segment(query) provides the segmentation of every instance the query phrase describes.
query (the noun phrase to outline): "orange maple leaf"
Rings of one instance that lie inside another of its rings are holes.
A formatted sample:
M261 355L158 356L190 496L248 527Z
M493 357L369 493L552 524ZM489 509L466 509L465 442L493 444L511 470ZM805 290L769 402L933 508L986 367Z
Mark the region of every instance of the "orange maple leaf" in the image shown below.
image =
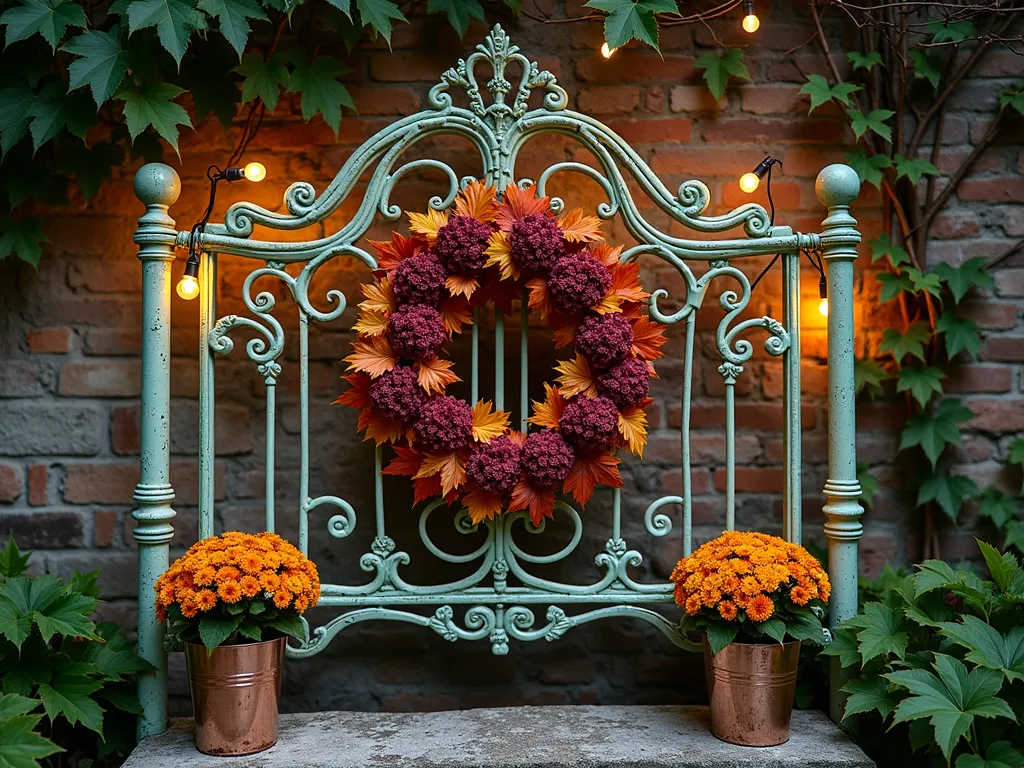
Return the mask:
M511 260L511 251L510 240L507 232L499 230L490 236L488 247L484 252L488 257L484 267L498 266L502 280L519 279L519 272Z
M472 217L484 223L490 223L494 221L497 213L496 194L496 187L486 185L481 181L476 180L471 182L460 192L455 201L455 210L457 215Z
M578 242L599 242L603 239L601 233L601 221L594 215L585 215L582 209L576 208L565 214L558 222L564 234L565 240L571 243Z
M426 214L411 212L406 212L410 221L410 231L422 236L425 238L428 244L433 245L436 240L438 230L448 222L448 213L432 209L428 209Z
M542 318L546 318L555 311L548 288L546 279L538 278L527 281L526 285L529 290L528 306L538 311Z
M417 504L422 501L440 496L442 491L440 475L435 475L425 478L413 479L412 483L414 492L413 505Z
M396 419L387 418L379 414L370 407L366 407L361 411L357 426L358 431L367 430L363 440L373 439L378 446L388 443L393 443L402 438L402 423Z
M632 347L633 354L648 361L660 359L664 354L660 348L667 340L663 333L663 326L659 323L654 322L644 315L640 315L633 320L632 324L634 335L634 341Z
M622 250L622 246L613 247L605 243L599 243L593 248L592 255L603 264L610 269L614 268L619 262Z
M516 220L532 214L547 214L549 210L549 197L537 198L535 185L531 185L525 189L521 189L513 184L509 184L504 191L502 205L498 207L496 214L497 223L502 230L508 231Z
M509 428L509 413L494 409L491 401L479 400L472 409L473 421L472 436L475 441L484 443L504 433Z
M624 301L623 297L616 294L610 287L608 293L603 297L601 301L590 308L595 312L602 315L618 313L622 311L622 305Z
M480 307L489 304L508 315L512 314L516 303L522 300L522 291L517 281L509 279L502 279L498 271L490 270L487 274L486 281L479 291L475 293L471 302L474 307Z
M392 232L392 241L368 241L378 255L377 264L377 269L389 272L404 260L413 256L420 250L420 245L411 238L406 237L396 232Z
M416 368L418 381L420 385L428 394L443 393L447 385L461 380L451 369L454 365L454 361L438 358L418 360L414 366Z
M563 489L567 493L571 493L578 503L586 504L593 492L594 488L598 483L612 487L622 487L622 482L618 467L620 459L607 450L591 452L577 452L573 465L564 483Z
M621 411L618 418L618 430L631 452L642 458L647 438L647 416L643 407L637 406Z
M453 275L446 278L445 285L450 295L454 297L461 294L467 299L471 298L474 292L479 288L480 284L476 278L457 275Z
M439 474L441 478L441 493L445 495L465 484L466 480L466 474L464 466L457 452L453 451L445 453L427 452L420 468L413 479L419 479Z
M553 333L553 339L555 348L561 348L572 344L575 340L579 317L575 315L563 313L552 313L548 319L548 324Z
M341 378L352 384L351 388L347 390L336 398L332 404L338 404L347 405L354 408L359 409L363 408L370 404L369 392L371 381L370 376L362 371L357 373L349 374Z
M497 494L475 488L462 498L462 503L466 508L473 523L478 524L483 521L495 518L502 510L502 498Z
M374 311L364 310L359 314L359 319L353 328L358 334L372 337L383 335L387 329L388 319L386 315Z
M395 445L393 448L397 455L389 462L388 466L382 470L382 474L396 476L415 476L422 464L424 456L416 449Z
M445 330L449 337L456 333L461 333L463 325L472 323L472 315L467 299L461 296L452 296L442 301L439 309Z
M560 418L565 406L559 386L553 386L545 382L545 401L532 401L534 415L529 418L527 422L543 427L554 429L558 428Z
M527 435L525 433L514 430L508 433L507 436L513 443L520 447L525 443Z
M619 264L612 269L612 279L610 291L614 295L621 296L624 300L634 302L642 302L650 297L650 293L643 290L639 283L639 263L633 262L624 264Z
M581 393L589 397L597 397L597 383L590 370L588 362L581 354L577 353L575 359L571 361L561 361L555 368L561 375L556 379L561 385L561 394L567 398L572 398Z
M360 288L367 300L360 303L359 307L367 311L385 314L390 314L397 306L394 294L389 282L385 276L377 283L363 283Z
M369 374L371 378L376 378L395 367L398 361L385 338L379 337L372 337L367 341L358 340L353 343L353 353L343 359L350 363L349 370L364 371Z
M528 509L531 522L538 526L544 517L554 517L553 512L556 500L554 490L534 487L524 475L518 482L512 492L508 511L513 512Z

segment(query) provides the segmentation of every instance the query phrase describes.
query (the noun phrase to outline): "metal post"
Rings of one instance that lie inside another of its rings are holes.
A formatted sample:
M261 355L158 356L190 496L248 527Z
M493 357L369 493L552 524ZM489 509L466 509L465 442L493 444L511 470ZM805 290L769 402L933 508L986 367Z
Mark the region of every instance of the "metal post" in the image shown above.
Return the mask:
M180 181L174 170L166 165L155 163L145 165L135 175L134 187L137 197L147 208L140 220L133 240L138 246L143 271L142 318L143 332L142 357L140 480L133 495L138 507L132 513L137 525L132 533L138 544L139 574L138 646L140 655L156 667L156 672L139 675L138 694L143 713L138 722L137 732L139 739L167 730L167 658L162 646L164 627L156 618L153 584L169 565L169 545L174 531L172 523L175 513L171 506L174 496L170 481L170 314L171 282L170 265L174 258L175 222L167 213L180 194Z
M816 180L816 195L829 212L823 223L821 239L822 254L827 270L828 312L828 403L829 477L824 487L826 501L823 510L827 520L824 527L829 549L829 574L833 587L829 608L829 623L832 628L858 612L858 542L863 530L860 520L863 510L859 502L861 492L856 473L854 354L853 263L857 255L856 246L861 239L856 220L849 214L849 206L859 194L860 182L856 172L848 166L835 163L822 170ZM841 718L845 697L839 689L843 683L838 658L833 657L830 672L830 715L837 723Z

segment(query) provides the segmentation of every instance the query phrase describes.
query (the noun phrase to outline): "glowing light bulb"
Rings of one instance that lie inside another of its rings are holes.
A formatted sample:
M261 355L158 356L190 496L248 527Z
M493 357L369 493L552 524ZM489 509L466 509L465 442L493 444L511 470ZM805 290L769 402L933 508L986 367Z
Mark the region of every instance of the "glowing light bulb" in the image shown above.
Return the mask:
M614 47L609 47L608 42L603 42L600 49L600 52L604 59L609 59L618 49Z
M746 173L741 176L739 183L742 190L747 193L753 193L758 188L760 180L758 176L754 173Z
M760 23L759 18L753 14L747 14L742 21L742 28L748 33L754 33L759 29Z
M200 289L199 282L195 277L185 274L179 281L176 287L176 292L183 300L190 300L194 299L199 295Z
M828 313L829 307L827 298L822 298L818 305L818 312L824 317L828 317Z
M265 166L258 162L250 162L243 168L243 174L246 180L256 183L261 181L266 178L267 172Z

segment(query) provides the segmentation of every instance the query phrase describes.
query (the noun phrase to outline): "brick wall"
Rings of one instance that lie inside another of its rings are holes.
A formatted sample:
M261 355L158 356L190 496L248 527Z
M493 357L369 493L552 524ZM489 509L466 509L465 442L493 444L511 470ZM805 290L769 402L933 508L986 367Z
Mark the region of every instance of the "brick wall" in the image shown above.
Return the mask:
M48 215L49 245L38 272L9 260L0 264L0 534L11 530L42 566L64 573L103 567L104 615L134 623L135 556L130 517L139 443L140 268L131 239L139 208L130 188L134 167L127 167L90 203ZM770 152L785 164L773 184L779 222L815 232L823 215L812 189L819 168L840 159L851 138L834 113L806 117L806 101L797 95L804 73L823 70L815 50L797 48L811 35L808 25L781 6L763 26L748 57L754 82L731 86L721 105L709 98L692 63L713 40L705 28L674 28L663 32L663 57L641 49L620 51L608 62L599 57L600 26L505 22L516 43L558 76L577 108L601 117L632 144L671 188L694 176L710 184L716 213L745 201L734 180ZM286 707L416 709L515 703L674 701L700 696L698 659L673 652L659 635L644 627L606 622L575 630L557 644L515 645L509 657L492 658L486 645L448 645L427 631L388 626L347 629L324 656L289 666ZM361 116L344 120L338 141L322 123L303 124L291 95L265 124L250 150L270 171L267 182L222 189L219 210L246 196L274 209L290 180L309 180L321 191L356 145L396 118L424 106L427 88L486 31L475 25L462 44L435 19L397 28L393 51L367 44L354 55L351 88ZM965 310L984 330L980 361L955 370L945 385L977 412L956 462L978 482L1019 490L1019 480L1001 466L1010 439L1024 431L1024 328L1019 319L1024 267L1006 265L995 273L995 291L969 299ZM327 509L313 513L314 555L328 578L363 580L354 558L369 547L370 449L356 440L353 414L331 406L351 336L352 310L335 327L314 328L311 344L313 492L344 495L361 514L360 532L344 542L325 536ZM238 343L234 356L218 362L217 518L224 527L259 528L263 513L265 408L262 382ZM1005 141L986 152L937 227L931 257L955 263L977 255L994 256L1024 234L1024 153L1010 130ZM738 519L743 526L779 529L781 470L781 367L760 345L738 385ZM647 460L627 466L624 510L629 543L651 553L644 576L665 577L678 554L678 541L652 541L642 532L641 512L654 497L680 491L678 435L682 328L670 328ZM888 487L866 518L861 562L867 571L916 557L918 522L894 459L905 404L886 399L860 405L858 453ZM707 538L721 526L724 504L722 385L710 340L721 313L711 300L701 312L693 415L694 513L699 536ZM172 479L177 496L176 549L196 538L197 307L173 297ZM804 519L808 537L821 541L820 488L826 477L825 322L815 313L817 277L804 274ZM280 284L256 284L278 296L288 336L279 396L277 496L281 528L293 533L298 466L294 312L288 312ZM993 51L966 95L954 102L944 135L952 159L963 155L983 131L999 89L1019 70L1019 58ZM182 229L198 218L206 199L205 168L227 157L236 134L206 123L182 138L182 197L172 211ZM875 352L892 308L879 305L866 253L857 278L857 353ZM414 555L410 579L448 578L452 573L425 567L404 487L387 486L395 538ZM577 554L553 575L584 581L595 577L591 556L603 547L609 500L599 495L585 514L592 523ZM556 159L587 159L571 140L550 137L522 152L522 175L531 177ZM246 312L239 297L250 263L222 260L219 313ZM338 286L353 298L368 274L338 262L321 270L313 294ZM418 151L448 159L460 174L478 170L467 144L434 138ZM943 552L953 558L970 555L977 530L969 508L959 528L942 530ZM439 189L440 178L426 175L404 181L394 201L417 210ZM853 209L868 240L880 230L879 196L867 187ZM780 312L780 277L767 277L752 298L749 316ZM552 188L573 205L592 207L602 199L593 184L568 180ZM644 262L643 281L683 296L680 276L657 262ZM548 377L553 356L539 332L533 386ZM354 206L348 202L313 235L335 231ZM727 42L739 42L738 19L716 28ZM175 694L185 696L179 659L173 660ZM640 201L652 222L670 227L659 211ZM616 243L629 240L618 223L609 229ZM753 277L765 263L756 259L742 266ZM564 541L564 525L549 527L551 538Z

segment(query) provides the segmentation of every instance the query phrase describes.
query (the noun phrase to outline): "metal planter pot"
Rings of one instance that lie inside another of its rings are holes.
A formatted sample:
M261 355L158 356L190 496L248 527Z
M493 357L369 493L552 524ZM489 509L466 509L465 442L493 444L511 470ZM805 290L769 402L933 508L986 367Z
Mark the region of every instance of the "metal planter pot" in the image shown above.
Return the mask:
M706 677L710 700L711 731L716 738L731 743L746 746L774 746L788 741L799 657L800 641L777 644L731 643L714 656L705 636L703 644Z
M196 748L203 753L213 755L247 755L271 748L277 741L279 703L286 638L279 638L265 642L217 647L210 655L202 644L186 643L185 652L194 713Z

